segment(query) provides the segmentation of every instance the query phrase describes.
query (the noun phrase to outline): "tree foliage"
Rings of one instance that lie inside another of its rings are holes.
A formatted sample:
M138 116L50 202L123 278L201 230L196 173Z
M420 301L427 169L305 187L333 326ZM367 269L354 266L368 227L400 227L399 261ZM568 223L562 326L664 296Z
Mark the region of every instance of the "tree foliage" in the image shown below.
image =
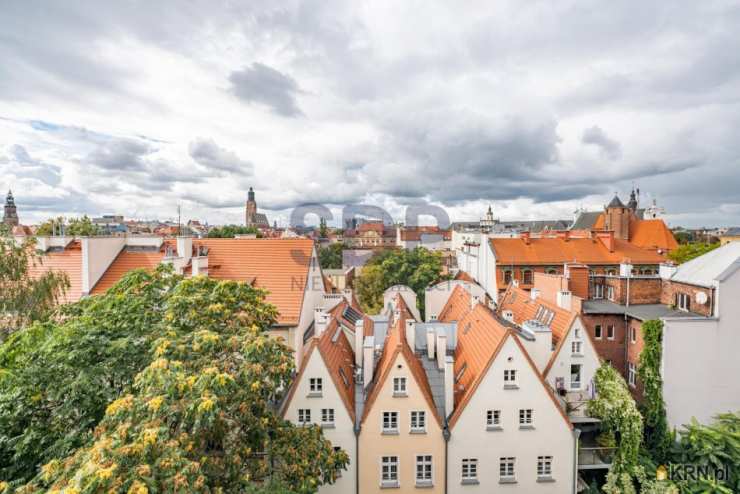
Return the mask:
M417 296L417 304L423 313L424 292L427 287L445 279L442 273L443 265L441 254L430 251L422 247L417 247L412 250L384 250L377 253L371 258L363 268L361 275L355 281L355 288L364 311L373 314L378 313L382 308L384 291L391 286L399 284L407 285L414 290Z
M250 227L238 225L227 225L219 227L215 227L209 230L206 238L233 238L237 235L248 235L252 234L260 238L262 235L259 229L255 227Z
M679 246L679 247L668 254L668 258L679 264L684 263L709 252L719 247L721 243L690 242Z
M344 248L343 244L336 242L338 243L332 243L324 247L320 247L318 252L319 262L322 269L338 269L342 268L342 253Z
M116 399L109 403L90 443L65 458L62 454L47 462L32 482L18 489L18 493L57 491L142 493L155 492L225 492L262 491L258 486L264 482L271 486L267 492L283 488L300 493L315 491L320 484L333 481L348 461L346 453L334 450L317 427L296 427L276 415L274 405L288 386L294 369L291 351L280 341L269 337L266 331L276 320L277 310L264 302L265 292L242 283L198 277L177 282L162 303L161 322L147 340L153 340L150 361Z
M51 314L60 298L69 286L68 276L61 272L49 272L36 277L31 277L28 272L32 267L40 264L44 261L35 252L33 239L20 244L9 238L0 237L0 329L3 337L12 332L35 321L42 321Z
M626 493L635 492L634 481L643 473L640 468L638 459L643 431L643 420L623 378L610 364L604 363L595 373L594 381L597 393L596 397L588 402L587 411L590 416L601 420L603 430L615 438L616 449L611 468L607 476L607 481L603 489L607 494Z
M103 233L100 227L92 222L92 220L86 215L79 218L73 218L67 219L63 217L52 218L41 224L36 231L36 235L41 236L63 235L74 236L95 236Z
M63 457L89 440L91 432L103 416L107 404L129 388L135 375L151 361L149 349L158 334L163 315L163 307L179 278L163 267L153 273L134 271L128 274L104 295L87 298L63 308L63 322L36 324L13 334L0 348L0 478L13 481L23 481L35 474L38 466L54 458Z
M641 405L641 409L645 423L644 433L645 445L654 461L660 464L665 462L672 440L668 427L663 392L663 384L660 369L662 350L662 340L663 322L659 320L651 320L643 323L642 328L644 343L644 347L641 353L638 368L638 377L643 384L644 394L644 399Z

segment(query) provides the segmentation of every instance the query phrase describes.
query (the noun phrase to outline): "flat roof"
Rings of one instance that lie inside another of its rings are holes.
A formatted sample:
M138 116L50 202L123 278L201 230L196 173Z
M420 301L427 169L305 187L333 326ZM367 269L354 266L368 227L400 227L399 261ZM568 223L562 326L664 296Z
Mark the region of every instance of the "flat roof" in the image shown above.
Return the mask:
M606 300L587 300L583 302L583 310L584 314L601 314L624 315L638 319L643 321L668 317L702 317L700 314L674 309L667 305L661 304L640 304L627 306L619 304Z

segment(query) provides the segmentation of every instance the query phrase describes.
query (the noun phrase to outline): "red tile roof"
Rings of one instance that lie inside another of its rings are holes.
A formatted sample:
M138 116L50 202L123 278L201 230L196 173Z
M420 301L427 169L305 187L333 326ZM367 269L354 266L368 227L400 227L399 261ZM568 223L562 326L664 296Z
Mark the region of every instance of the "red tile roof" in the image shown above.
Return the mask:
M113 261L106 271L90 292L92 294L100 294L104 293L121 279L127 273L135 269L139 269L154 270L160 263L164 256L164 252L161 248L159 251L131 251L123 249Z
M29 266L29 274L32 278L36 278L49 271L62 272L66 273L70 282L70 286L61 300L64 302L74 302L79 300L82 295L82 254L80 241L73 241L61 251L52 251L39 255L34 264Z
M412 376L420 389L430 409L441 428L443 419L439 415L435 406L430 386L425 372L421 363L410 347L406 339L405 332L406 318L414 318L399 293L395 298L400 310L400 317L389 326L381 356L378 362L375 374L377 378L366 400L362 422L366 419L398 356L402 355L406 361Z
M633 219L630 223L630 243L640 247L652 249L660 249L670 251L676 249L678 244L670 230L661 219L643 220L637 220Z
M217 279L224 279L249 282L253 280L255 286L269 291L266 301L278 307L279 313L278 324L295 325L299 321L305 290L308 283L319 283L323 280L308 280L309 270L314 244L310 239L202 239L193 241L194 246L205 246L209 248L208 257L208 276Z
M433 234L441 235L446 240L451 240L451 230L442 230L437 226L418 226L416 227L402 227L400 230L400 238L404 241L420 241L422 235L435 235Z
M497 311L500 316L505 311L511 311L513 315L514 323L520 325L529 320L534 320L540 307L547 309L553 313L553 317L549 326L552 332L553 340L557 343L562 339L572 324L573 320L577 317L577 313L571 312L560 307L539 297L535 300L531 299L530 292L524 290L511 284L507 289L501 299Z
M546 265L561 264L567 262L578 262L591 265L601 265L618 264L625 259L634 264L658 264L664 261L665 257L653 251L642 248L623 240L614 239L614 252L610 252L601 240L594 238L573 238L569 239L548 237L546 238L531 238L527 240L520 238L498 238L490 239L490 244L495 254L498 266L523 265Z
M449 322L452 321L458 321L468 313L471 309L471 294L461 286L459 285L454 288L447 301L447 302L438 316L438 320Z

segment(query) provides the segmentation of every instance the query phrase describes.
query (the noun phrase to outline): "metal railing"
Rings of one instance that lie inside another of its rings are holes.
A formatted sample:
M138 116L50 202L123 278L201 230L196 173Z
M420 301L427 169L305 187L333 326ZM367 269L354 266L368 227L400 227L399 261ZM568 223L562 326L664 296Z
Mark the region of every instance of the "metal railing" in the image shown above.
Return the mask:
M616 449L615 447L579 447L578 452L578 468L608 468L612 463Z

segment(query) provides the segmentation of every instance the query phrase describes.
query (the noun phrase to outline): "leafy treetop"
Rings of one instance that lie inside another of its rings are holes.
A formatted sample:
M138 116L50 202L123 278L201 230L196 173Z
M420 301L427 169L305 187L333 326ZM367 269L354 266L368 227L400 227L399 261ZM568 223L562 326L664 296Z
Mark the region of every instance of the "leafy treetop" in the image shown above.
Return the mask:
M207 235L208 238L233 238L237 235L247 235L252 234L260 238L262 235L259 229L255 227L250 227L238 225L227 225L210 229Z
M719 247L721 243L710 243L694 242L680 245L679 247L668 254L668 258L679 264L684 263L709 252Z
M62 231L65 235L74 236L94 236L102 234L102 230L86 215L79 218L73 218L67 219L63 217L52 218L41 224L36 231L36 235L41 236L61 235Z

